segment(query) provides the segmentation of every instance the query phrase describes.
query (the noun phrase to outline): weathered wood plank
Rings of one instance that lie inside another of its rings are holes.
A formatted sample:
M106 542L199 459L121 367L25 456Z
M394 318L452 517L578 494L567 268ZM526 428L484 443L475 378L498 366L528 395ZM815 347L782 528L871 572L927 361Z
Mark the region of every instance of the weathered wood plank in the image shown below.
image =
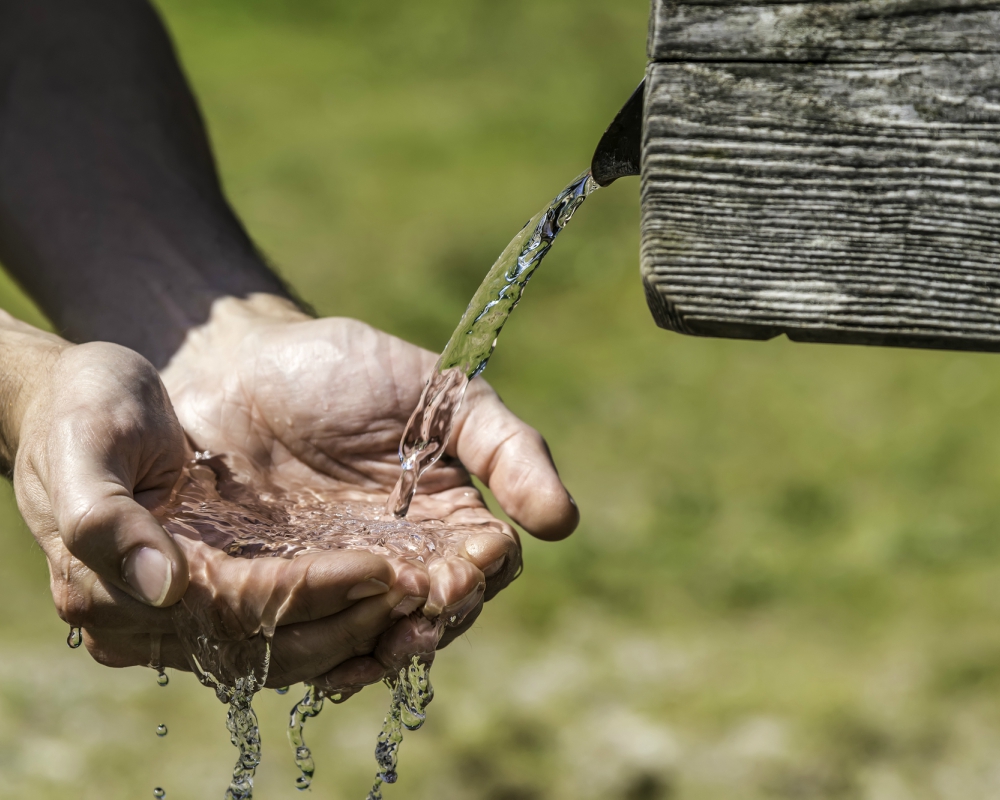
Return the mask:
M783 333L800 340L1000 350L1000 60L990 54L925 56L925 63L908 65L857 64L657 63L649 67L643 154L643 274L652 311L661 326L693 334L764 338Z
M728 2L692 2L660 0L654 3L649 40L649 56L652 61L862 61L867 62L918 61L930 53L988 54L1000 52L1000 0L857 0L850 2L753 3L743 0Z

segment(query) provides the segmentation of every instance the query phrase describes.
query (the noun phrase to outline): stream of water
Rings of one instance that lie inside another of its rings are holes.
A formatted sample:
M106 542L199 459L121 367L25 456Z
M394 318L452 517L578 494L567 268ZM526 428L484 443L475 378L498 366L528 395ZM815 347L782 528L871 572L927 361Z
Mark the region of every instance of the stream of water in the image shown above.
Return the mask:
M461 557L467 536L489 530L491 523L454 525L432 520L406 519L420 476L442 456L468 384L486 368L502 328L517 305L528 282L558 236L597 185L588 172L575 179L522 228L490 269L438 360L399 443L400 476L385 506L358 498L357 492L336 493L242 485L231 474L224 455L201 453L186 467L185 478L162 522L170 534L203 542L236 558L293 557L312 552L341 549L362 549L381 554L391 560L418 561L425 566L440 558ZM251 800L254 774L261 757L260 732L251 701L267 680L276 612L268 619L221 618L210 589L192 586L173 610L174 624L194 673L228 706L227 729L239 754L225 800ZM390 706L376 744L377 775L367 800L382 800L382 786L396 781L398 752L404 731L420 728L433 693L428 675L433 652L421 655L399 654L386 681L390 691ZM306 721L320 713L326 700L339 701L310 686L291 712L288 734L299 773L295 786L302 791L312 784L316 764L303 736ZM435 643L448 626L462 623L460 616L427 621L416 611L413 625L432 626ZM83 642L80 630L73 628L68 641L72 648ZM166 674L158 667L160 685L167 684Z
M577 177L544 208L531 218L502 252L475 293L459 323L441 354L402 436L399 448L401 474L386 505L386 515L405 517L415 493L420 476L440 458L446 448L455 419L470 380L484 371L495 348L502 328L519 302L527 284L559 235L588 196L599 188L588 171Z

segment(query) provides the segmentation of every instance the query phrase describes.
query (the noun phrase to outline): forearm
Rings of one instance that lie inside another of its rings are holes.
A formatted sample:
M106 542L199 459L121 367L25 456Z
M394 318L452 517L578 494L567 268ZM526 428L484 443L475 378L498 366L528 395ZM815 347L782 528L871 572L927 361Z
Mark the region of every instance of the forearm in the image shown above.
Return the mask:
M163 26L146 0L0 0L0 260L65 336L76 341L102 340L123 343L162 367L184 339L186 330L207 320L213 300L226 296L244 297L256 292L289 296L281 281L267 268L222 193L204 125Z
M0 473L9 476L12 472L20 437L21 422L35 391L63 350L71 345L67 342L54 335L41 331L14 318L0 310Z

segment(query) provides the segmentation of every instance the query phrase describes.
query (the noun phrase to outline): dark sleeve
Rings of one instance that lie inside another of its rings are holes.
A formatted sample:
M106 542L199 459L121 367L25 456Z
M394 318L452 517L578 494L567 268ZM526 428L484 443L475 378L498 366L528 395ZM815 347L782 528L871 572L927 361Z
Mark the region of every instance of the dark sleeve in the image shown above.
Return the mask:
M281 281L266 265L223 195L203 120L160 18L146 0L0 0L0 261L41 308L61 334L74 341L106 340L125 344L163 366L190 327L204 322L215 298L265 292L289 296Z

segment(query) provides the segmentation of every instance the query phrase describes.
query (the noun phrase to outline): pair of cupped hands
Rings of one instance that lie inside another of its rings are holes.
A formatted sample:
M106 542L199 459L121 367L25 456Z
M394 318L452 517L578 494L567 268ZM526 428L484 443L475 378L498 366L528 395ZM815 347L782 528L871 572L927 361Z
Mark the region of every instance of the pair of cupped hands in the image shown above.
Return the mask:
M511 581L521 554L516 531L492 516L470 481L470 472L487 484L506 513L536 537L552 540L569 535L578 521L577 507L561 483L541 435L514 416L481 378L471 383L445 457L425 475L409 515L465 525L492 522L465 538L460 567L429 569L365 551L339 550L288 558L234 559L202 543L169 535L158 519L194 449L223 455L257 471L275 486L306 486L321 491L355 491L384 502L399 475L398 442L435 360L434 354L351 319L312 319L286 299L271 295L217 299L208 322L192 330L162 373L138 353L111 343L72 344L7 317L2 322L24 352L21 387L8 399L6 443L13 450L14 486L19 509L49 561L52 594L61 619L83 629L85 647L98 662L111 666L150 665L187 669L189 665L175 632L171 608L190 590L209 598L223 616L259 617L275 595L283 599L272 641L267 686L284 686L305 680L327 691L348 694L385 676L388 665L377 658L377 646L401 619L421 610L428 617L477 601L476 607L441 642L446 643L474 621L482 604Z

